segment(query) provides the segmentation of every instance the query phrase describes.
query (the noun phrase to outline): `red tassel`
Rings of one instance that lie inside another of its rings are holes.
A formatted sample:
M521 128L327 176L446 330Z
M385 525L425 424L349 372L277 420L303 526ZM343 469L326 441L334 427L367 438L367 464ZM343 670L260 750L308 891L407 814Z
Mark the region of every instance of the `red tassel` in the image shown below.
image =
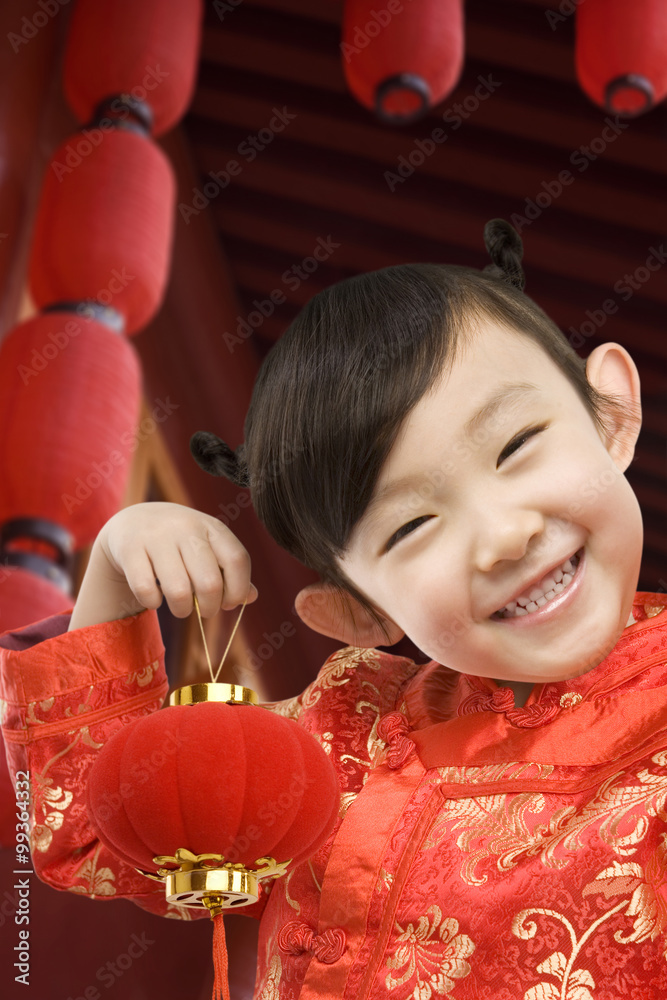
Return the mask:
M213 918L214 929L213 936L214 987L212 1000L230 1000L228 980L228 960L225 937L223 914L221 913Z

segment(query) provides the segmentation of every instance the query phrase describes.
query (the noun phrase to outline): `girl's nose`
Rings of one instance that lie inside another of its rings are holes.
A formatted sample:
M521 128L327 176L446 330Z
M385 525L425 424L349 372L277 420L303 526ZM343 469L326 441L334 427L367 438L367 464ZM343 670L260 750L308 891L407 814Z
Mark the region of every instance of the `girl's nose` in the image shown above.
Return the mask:
M521 509L504 510L496 506L478 520L476 535L476 565L481 572L489 572L501 561L516 561L524 558L529 549L533 549L544 529L544 519L538 511Z

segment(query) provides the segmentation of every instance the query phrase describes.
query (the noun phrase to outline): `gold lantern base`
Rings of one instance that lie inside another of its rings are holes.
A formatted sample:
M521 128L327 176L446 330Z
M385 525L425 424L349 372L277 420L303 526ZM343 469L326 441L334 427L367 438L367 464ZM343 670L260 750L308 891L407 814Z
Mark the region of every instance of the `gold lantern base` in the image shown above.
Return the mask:
M259 896L258 881L254 873L245 869L226 869L197 868L186 871L176 871L165 879L166 898L169 903L191 907L206 907L211 911L213 905L220 910L235 907L249 905L257 901Z
M248 869L238 863L225 862L224 857L218 854L207 854L197 855L185 848L179 848L173 856L157 856L152 859L158 867L156 874L136 868L140 874L165 885L166 899L171 904L195 908L207 908L213 917L225 909L250 905L258 900L259 894L259 882L264 879L279 877L284 874L292 859L278 864L272 857L262 857L255 862L256 868ZM173 868L164 865L178 866Z

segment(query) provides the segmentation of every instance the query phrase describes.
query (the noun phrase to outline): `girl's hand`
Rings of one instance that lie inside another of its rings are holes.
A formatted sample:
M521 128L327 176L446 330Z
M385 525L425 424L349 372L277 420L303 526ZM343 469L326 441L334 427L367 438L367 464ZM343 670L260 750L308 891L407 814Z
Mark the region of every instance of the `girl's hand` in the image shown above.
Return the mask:
M157 609L164 597L172 613L179 618L187 617L194 609L193 590L197 597L202 617L213 617L220 609L231 610L246 600L251 604L259 594L250 580L250 559L246 550L229 529L214 517L182 505L164 502L146 502L125 508L116 513L103 527L95 543L106 559L111 579L126 582L141 608Z

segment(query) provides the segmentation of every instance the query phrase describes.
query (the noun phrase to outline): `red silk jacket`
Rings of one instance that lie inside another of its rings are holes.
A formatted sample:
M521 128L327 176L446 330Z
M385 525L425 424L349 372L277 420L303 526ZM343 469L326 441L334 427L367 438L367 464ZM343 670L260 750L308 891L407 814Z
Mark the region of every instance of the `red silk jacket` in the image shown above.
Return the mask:
M466 1000L663 1000L667 993L667 596L638 592L633 610L634 619L608 657L585 675L568 681L535 685L524 707L514 708L513 692L489 680L455 673L434 662L422 666L385 652L347 647L333 654L303 695L267 707L295 719L317 738L337 767L342 792L340 818L330 838L311 860L275 882L252 910L261 917L256 1000L398 1000L449 997ZM85 777L97 751L115 730L137 716L160 709L167 691L162 643L154 611L67 633L67 614L0 637L3 728L11 773L28 772L33 799L32 857L37 875L52 886L99 899L129 898L154 913L189 919L200 911L166 905L162 887L147 880L100 845L88 821L84 801Z

